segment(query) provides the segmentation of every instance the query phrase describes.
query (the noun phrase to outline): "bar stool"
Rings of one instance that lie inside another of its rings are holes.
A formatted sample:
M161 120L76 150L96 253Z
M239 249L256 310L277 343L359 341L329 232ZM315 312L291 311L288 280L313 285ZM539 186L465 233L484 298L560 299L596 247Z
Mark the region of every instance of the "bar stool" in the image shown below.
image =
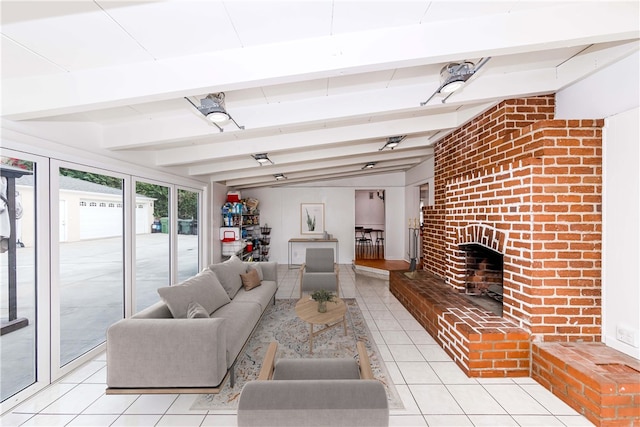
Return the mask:
M364 227L360 226L356 226L355 229L355 245L356 257L359 255L361 250L362 250L361 246L362 240L364 237Z
M364 228L363 232L362 241L361 241L363 248L363 253L365 257L366 257L372 254L373 250L373 242L372 238L371 233L374 230L371 228Z
M382 255L383 257L384 247L384 230L376 229L378 230L374 230L376 233L375 247L376 253L376 257L380 259Z

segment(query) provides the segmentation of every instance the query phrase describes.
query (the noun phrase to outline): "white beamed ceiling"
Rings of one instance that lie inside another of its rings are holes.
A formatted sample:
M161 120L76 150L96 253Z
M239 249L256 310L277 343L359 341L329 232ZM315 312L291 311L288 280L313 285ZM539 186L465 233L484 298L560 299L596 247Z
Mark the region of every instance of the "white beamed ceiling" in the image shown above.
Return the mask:
M432 143L503 99L553 93L639 50L639 2L455 1L110 1L5 1L1 1L2 63L2 124L5 129L15 129L123 161L205 181L219 182L237 189L295 184L408 170L433 155ZM476 62L485 57L492 58L466 85L443 103L440 94L421 107L440 84L440 70L446 63L466 60ZM226 93L226 108L243 130L228 122L221 132L208 122L185 98L198 105L200 99L213 92ZM396 149L379 151L388 137L408 135ZM258 166L251 154L267 153L274 165ZM289 179L275 182L274 175L282 173ZM368 161L377 163L373 169L361 169Z

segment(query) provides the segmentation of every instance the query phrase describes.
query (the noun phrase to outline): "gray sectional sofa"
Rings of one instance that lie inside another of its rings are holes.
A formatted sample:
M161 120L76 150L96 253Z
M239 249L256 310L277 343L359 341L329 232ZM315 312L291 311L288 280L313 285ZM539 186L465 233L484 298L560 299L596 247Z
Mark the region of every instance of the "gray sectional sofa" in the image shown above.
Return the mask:
M277 264L273 262L247 263L234 256L224 263L214 264L181 284L158 289L162 300L129 318L114 323L107 331L107 394L161 392L165 389L199 392L216 392L229 372L233 383L233 369L240 353L256 327L269 303L274 302L277 289Z

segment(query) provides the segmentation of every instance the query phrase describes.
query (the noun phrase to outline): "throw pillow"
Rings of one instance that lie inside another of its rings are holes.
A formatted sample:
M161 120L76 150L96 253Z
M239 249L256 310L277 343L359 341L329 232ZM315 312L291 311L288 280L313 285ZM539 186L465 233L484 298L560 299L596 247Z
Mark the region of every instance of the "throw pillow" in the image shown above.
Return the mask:
M193 319L194 318L210 318L209 313L207 313L206 309L199 304L195 302L191 302L188 307L187 312L187 318Z
M224 305L230 302L228 295L216 276L211 270L207 269L190 278L180 284L161 288L157 290L161 298L166 303L174 318L186 318L189 305L192 302L197 302L209 313L213 312Z
M248 273L240 275L243 285L246 291L250 290L261 285L261 281L257 270L252 268Z
M253 263L248 266L247 271L248 272L253 269L255 269L258 273L260 280L260 281L264 280L264 276L261 264Z
M246 265L235 255L228 260L222 263L214 264L209 267L210 270L214 272L217 277L230 298L234 298L238 291L242 286L242 282L240 275L246 273Z

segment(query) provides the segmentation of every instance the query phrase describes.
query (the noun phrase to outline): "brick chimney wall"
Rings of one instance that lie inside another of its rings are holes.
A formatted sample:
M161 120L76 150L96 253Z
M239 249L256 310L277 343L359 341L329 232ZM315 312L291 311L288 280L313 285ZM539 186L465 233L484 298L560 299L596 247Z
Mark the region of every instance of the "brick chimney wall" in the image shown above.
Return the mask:
M499 249L504 256L504 290L503 315L529 330L537 341L598 341L600 336L601 301L600 297L601 249L601 120L553 120L554 96L549 96L504 101L436 144L435 151L435 205L424 209L425 224L422 231L423 268L443 278L454 288L463 289L465 276L464 254L459 244L476 243Z

